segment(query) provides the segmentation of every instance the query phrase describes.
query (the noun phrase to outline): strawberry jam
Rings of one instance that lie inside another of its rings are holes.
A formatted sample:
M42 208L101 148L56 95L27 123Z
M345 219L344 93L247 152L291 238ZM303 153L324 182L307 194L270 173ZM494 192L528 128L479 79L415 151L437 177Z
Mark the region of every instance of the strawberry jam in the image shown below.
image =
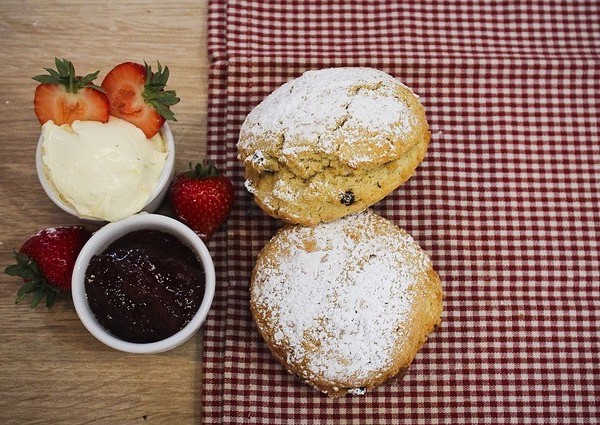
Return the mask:
M111 244L103 253L92 258L86 272L85 287L90 308L99 322L115 336L126 341L138 343L148 343L165 339L179 331L190 321L197 311L202 301L204 293L204 269L192 250L172 235L156 230L138 230L125 235Z

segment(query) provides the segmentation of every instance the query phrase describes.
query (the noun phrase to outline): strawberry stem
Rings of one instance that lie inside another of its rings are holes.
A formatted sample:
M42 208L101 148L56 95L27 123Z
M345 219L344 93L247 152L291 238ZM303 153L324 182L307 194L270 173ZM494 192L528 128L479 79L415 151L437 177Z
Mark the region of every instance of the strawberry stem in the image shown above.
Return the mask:
M55 62L56 70L49 68L43 68L49 73L35 76L31 78L43 84L59 84L65 87L66 91L70 93L77 93L79 89L86 88L92 88L102 92L105 91L99 86L93 84L93 80L97 78L99 71L81 77L77 77L73 63L65 59L61 59L55 58Z
M216 177L220 175L220 172L212 162L205 160L201 163L197 163L194 167L191 162L189 164L190 170L189 174L190 178L197 179L201 179L211 177Z
M146 73L145 89L142 95L146 103L150 104L165 120L177 121L173 112L170 107L179 103L180 99L174 90L165 90L166 85L170 74L168 66L163 67L158 61L156 73L152 70L151 66L144 62Z
M77 93L77 88L74 83L75 81L75 74L74 65L69 60L68 66L69 86L69 87L68 91L72 93Z

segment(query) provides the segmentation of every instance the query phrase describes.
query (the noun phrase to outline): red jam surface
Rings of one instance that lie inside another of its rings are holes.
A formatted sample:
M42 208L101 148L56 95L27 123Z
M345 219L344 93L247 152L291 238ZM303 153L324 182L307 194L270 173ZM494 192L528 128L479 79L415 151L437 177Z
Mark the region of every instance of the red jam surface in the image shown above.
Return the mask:
M103 253L92 258L86 272L85 287L90 308L101 325L117 337L126 341L138 343L147 343L166 339L180 330L190 321L197 311L202 301L204 293L204 269L192 250L172 235L156 230L140 230L129 233L112 243Z

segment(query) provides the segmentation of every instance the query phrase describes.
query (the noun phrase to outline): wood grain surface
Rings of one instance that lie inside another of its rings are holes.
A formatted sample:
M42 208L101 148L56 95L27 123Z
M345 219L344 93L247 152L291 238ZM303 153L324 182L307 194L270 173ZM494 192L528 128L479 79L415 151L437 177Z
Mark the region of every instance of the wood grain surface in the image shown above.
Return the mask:
M11 251L22 244L28 236L45 227L81 223L55 207L46 196L37 180L34 157L40 127L33 111L32 100L36 83L30 77L44 72L43 67L53 66L54 57L71 59L81 74L101 70L98 83L113 66L124 61L160 62L169 66L171 73L169 88L176 89L182 101L173 108L179 121L171 125L176 143L176 172L185 169L189 161L202 159L205 149L208 59L206 49L206 27L207 1L37 1L3 1L0 5L0 56L2 67L0 82L0 195L2 210L0 222L0 266L2 270L12 262ZM81 325L69 297L60 298L50 311L43 306L32 310L26 302L15 306L14 300L19 280L0 273L0 424L97 424L176 424L199 423L201 416L201 334L171 352L155 355L135 355L118 352L97 342Z

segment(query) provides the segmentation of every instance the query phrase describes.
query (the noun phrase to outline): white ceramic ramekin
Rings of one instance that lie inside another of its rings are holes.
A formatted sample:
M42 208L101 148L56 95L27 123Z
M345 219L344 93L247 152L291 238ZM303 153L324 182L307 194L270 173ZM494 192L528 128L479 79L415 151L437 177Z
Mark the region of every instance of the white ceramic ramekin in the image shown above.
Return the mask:
M156 214L140 213L119 221L107 224L95 233L84 246L76 261L72 278L72 296L75 308L81 321L91 334L105 344L115 349L131 353L154 353L163 352L174 348L182 344L194 335L200 328L204 322L211 306L215 290L215 272L213 263L210 253L198 235L185 225L172 218ZM134 343L123 340L114 336L99 323L90 308L85 290L85 275L87 267L92 257L103 252L112 242L128 233L144 229L159 230L173 235L193 250L204 267L205 277L205 290L203 299L197 312L189 323L177 333L167 339L150 343Z
M146 205L141 211L150 213L154 212L158 209L167 193L175 170L175 146L173 136L169 124L165 122L160 131L160 133L166 145L167 155L165 166L156 184ZM45 192L52 201L60 208L64 211L72 215L81 219L95 221L103 221L80 216L77 211L73 206L62 199L54 186L49 182L45 172L42 157L42 153L43 135L40 135L36 150L36 167L38 178Z

